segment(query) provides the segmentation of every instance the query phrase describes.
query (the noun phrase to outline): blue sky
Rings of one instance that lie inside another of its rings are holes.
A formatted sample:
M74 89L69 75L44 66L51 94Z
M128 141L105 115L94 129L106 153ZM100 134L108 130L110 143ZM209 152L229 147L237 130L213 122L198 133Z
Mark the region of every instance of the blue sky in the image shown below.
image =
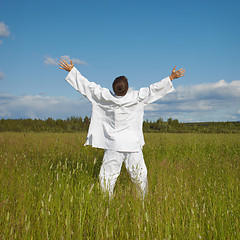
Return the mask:
M64 80L68 72L61 71L56 64L61 58L74 60L75 66L90 80L110 89L113 80L120 75L127 76L130 86L135 89L147 86L171 74L171 70L174 66L186 68L186 76L174 81L175 92L147 107L145 113L145 119L155 120L162 116L165 121L168 117L177 118L180 122L199 121L233 121L240 120L240 49L239 45L240 39L240 1L235 1L197 0L187 1L109 1L26 1L9 0L1 1L0 16L0 118L64 118L72 116L91 116L91 106L87 100L78 93Z

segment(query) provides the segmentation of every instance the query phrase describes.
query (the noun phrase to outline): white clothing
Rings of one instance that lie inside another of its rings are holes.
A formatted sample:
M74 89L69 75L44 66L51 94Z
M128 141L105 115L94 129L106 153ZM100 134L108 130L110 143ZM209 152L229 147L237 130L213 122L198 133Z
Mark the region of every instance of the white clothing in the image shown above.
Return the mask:
M141 150L144 144L144 141L142 129L144 109L146 105L155 101L163 97L174 90L171 80L168 77L159 82L152 84L148 87L141 88L139 91L128 91L126 95L122 97L115 97L109 90L98 85L93 82L90 82L74 67L69 73L66 78L66 81L71 84L74 88L86 97L87 97L92 104L92 113L91 120L85 145L91 145L94 147L105 149L109 149L122 152L137 152Z
M147 183L148 185L147 176L147 169L144 160L142 152L143 151L127 153L129 152L119 152L111 150L105 150L103 161L100 171L99 177L100 185L104 192L108 192L111 199L116 181L119 175L121 170L122 164L124 162L127 170L130 175L132 181L140 188L142 196L144 197L147 191Z

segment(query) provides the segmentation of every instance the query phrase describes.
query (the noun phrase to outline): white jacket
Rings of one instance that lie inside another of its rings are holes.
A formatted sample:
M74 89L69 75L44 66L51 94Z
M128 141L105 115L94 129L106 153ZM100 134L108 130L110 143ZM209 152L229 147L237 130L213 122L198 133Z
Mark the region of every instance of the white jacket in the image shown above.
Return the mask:
M121 97L113 95L109 90L98 85L93 82L89 82L75 67L69 72L65 80L74 87L79 92L89 99L92 104L92 115L85 145L91 145L98 148L107 149L124 152L136 152L142 149L143 145L145 144L142 129L144 109L146 105L155 101L163 97L174 90L171 80L167 77L159 82L152 84L148 87L141 88L139 91L128 91L126 95Z

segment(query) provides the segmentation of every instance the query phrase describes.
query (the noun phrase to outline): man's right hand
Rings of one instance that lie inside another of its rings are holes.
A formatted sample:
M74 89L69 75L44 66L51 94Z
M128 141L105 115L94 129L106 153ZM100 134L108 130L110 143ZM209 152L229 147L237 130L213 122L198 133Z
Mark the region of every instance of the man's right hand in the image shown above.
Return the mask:
M185 69L182 68L176 71L175 68L176 70L176 66L175 66L172 71L172 73L169 77L171 81L174 79L181 77L185 75Z
M65 60L61 60L63 61L60 61L59 65L62 66L58 68L61 69L68 71L69 72L70 72L74 66L71 59L70 64L70 66Z

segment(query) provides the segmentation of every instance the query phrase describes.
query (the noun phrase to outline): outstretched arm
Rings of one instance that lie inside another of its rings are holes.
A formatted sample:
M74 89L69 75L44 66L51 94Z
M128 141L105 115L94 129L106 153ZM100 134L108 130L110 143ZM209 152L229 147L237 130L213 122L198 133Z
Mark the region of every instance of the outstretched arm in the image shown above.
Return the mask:
M71 59L70 64L70 65L64 60L62 61L60 61L59 65L62 66L58 68L61 69L68 71L69 72L70 72L74 66Z
M176 70L176 66L175 66L172 71L172 73L169 77L171 81L174 79L181 77L185 75L185 69L182 68L176 71L175 68Z
M65 80L79 92L85 96L86 97L92 102L94 101L96 102L97 100L98 102L101 97L101 93L102 91L100 85L98 85L93 82L88 81L88 79L83 76L74 66L71 60L69 65L65 60L59 62L60 67L58 68L61 69L65 70L69 72Z
M141 88L139 92L139 99L145 103L146 104L152 103L153 102L163 97L167 94L173 91L174 89L172 82L172 80L180 77L184 76L185 72L185 69L182 68L176 71L176 66L175 66L172 71L171 75L168 77L167 77L160 81L150 85L149 87Z

